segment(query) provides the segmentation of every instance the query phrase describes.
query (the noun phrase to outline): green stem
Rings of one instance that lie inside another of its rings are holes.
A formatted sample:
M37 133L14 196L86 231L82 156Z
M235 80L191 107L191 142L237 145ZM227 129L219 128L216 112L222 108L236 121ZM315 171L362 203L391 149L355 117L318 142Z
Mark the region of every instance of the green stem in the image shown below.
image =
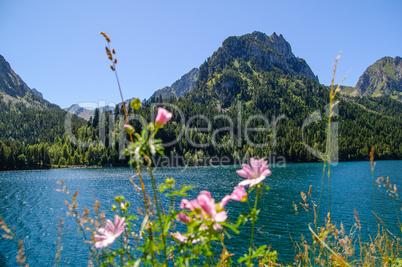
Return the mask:
M142 177L139 166L138 168L137 166L137 170L139 177L140 181L143 195L145 210L146 208L146 213L147 215L150 214L149 211L149 207L148 202L146 197L145 188ZM148 230L150 242L152 245L153 241L152 229L150 226ZM152 254L152 262L156 261L156 257L154 251Z
M259 188L257 184L256 195L255 202L253 211L252 220L252 226L251 237L249 251L249 260L248 265L251 266L251 260L253 244L253 240L255 227L256 214L257 210L258 197L259 193Z
M120 239L120 243L121 249L124 249L123 240L123 235L121 235ZM123 254L120 254L120 260L121 266L124 266L123 258Z
M374 213L377 214L376 207L375 192L375 188L374 173L373 174L374 169L375 168L371 167L372 184L373 197Z
M329 213L331 213L331 199L330 194L331 196L330 191L330 181L331 183L330 174L330 164L328 164L328 197Z
M163 243L164 256L165 266L168 266L167 256L166 245L166 238L164 233L164 229L162 219L158 202L156 187L156 185L152 171L151 163L149 163L149 172L150 174L152 187L154 196L154 200L157 210L158 217L161 229L161 231Z
M326 162L324 160L324 164L322 174L321 185L319 201L318 207L317 218L319 222L319 217L321 205L322 195L324 182L326 166ZM315 230L317 230L317 223L315 223Z
M328 202L329 208L328 212L331 213L331 206L330 187L330 181L331 183L330 176L330 168L332 160L332 156L331 145L332 141L331 134L331 123L332 109L332 105L333 99L334 98L330 97L330 101L329 106L330 104L329 111L328 123L327 142L327 152L326 152L328 159L327 157L328 167Z
M400 220L399 215L395 201L395 199L393 199L393 202L395 210L397 217L399 229L402 231L402 225Z

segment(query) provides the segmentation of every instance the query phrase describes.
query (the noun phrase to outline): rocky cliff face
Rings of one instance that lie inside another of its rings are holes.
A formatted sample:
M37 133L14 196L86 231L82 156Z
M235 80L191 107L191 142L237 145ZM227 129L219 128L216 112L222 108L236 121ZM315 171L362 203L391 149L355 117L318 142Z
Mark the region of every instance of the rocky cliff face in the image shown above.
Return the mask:
M281 70L284 74L295 75L302 75L310 79L318 82L318 79L304 60L296 57L292 52L290 44L286 41L282 35L278 36L275 32L270 36L256 31L252 33L237 37L230 37L225 40L220 48L200 68L201 75L199 79L206 77L214 73L221 73L226 65L230 64L234 61L238 62L241 61L245 62L252 67L254 71L261 71Z
M310 79L318 82L318 79L304 60L296 57L292 52L290 44L286 41L282 35L278 36L275 32L270 36L256 31L252 33L237 37L230 37L225 40L222 45L199 69L195 68L183 76L171 86L167 86L156 91L151 97L157 97L161 96L162 98L179 97L192 90L198 80L203 80L207 81L211 75L218 74L222 74L228 65L240 65L240 71L253 71L258 72L262 71L279 70L285 74L294 75L302 75Z
M9 95L16 98L19 97L24 97L27 91L30 92L31 90L21 78L11 69L10 64L6 61L4 57L0 55L0 91Z
M31 89L31 90L33 94L34 94L40 97L41 98L43 98L43 94L36 89L34 88Z
M2 96L3 101L11 101L12 103L21 102L27 106L41 109L59 107L43 99L43 95L35 89L31 89L13 70L10 65L5 59L4 57L0 55L0 93Z
M198 78L199 70L198 68L193 68L191 71L184 75L170 86L167 86L163 88L156 91L155 92L151 97L151 98L156 97L160 97L160 95L163 99L173 97L180 97L185 95L185 93L189 92L195 85Z
M386 96L394 98L402 102L402 58L398 56L394 58L390 57L386 57L382 58L374 63L373 65L369 66L359 79L356 85L356 90L353 95L358 96Z

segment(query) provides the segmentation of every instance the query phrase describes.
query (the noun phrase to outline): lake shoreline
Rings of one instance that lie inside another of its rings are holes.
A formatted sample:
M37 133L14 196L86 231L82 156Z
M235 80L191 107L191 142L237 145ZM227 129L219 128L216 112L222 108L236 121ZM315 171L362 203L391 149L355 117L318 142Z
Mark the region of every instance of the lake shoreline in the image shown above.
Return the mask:
M24 169L4 170L0 170L0 173L5 172L11 172L32 171L48 170L69 169L109 169L126 168L130 168L130 166L120 166L112 167L106 166L98 166L76 165L67 165L67 166L44 168L32 168ZM214 167L212 168L221 167L226 168L232 166L240 166L243 164L239 162L240 163L218 164L194 165L174 166L176 165L170 166L153 166L153 168L207 168ZM322 164L322 161L311 161L307 162L295 161L288 161L290 162L278 163L268 163L271 168L282 168L286 167L286 164L299 164L314 163L318 163ZM371 160L359 160L339 161L336 163L361 162L368 162ZM376 162L401 161L402 159L383 159L379 160L373 160ZM141 169L146 169L148 166L142 166ZM276 166L280 164L284 164L284 166Z

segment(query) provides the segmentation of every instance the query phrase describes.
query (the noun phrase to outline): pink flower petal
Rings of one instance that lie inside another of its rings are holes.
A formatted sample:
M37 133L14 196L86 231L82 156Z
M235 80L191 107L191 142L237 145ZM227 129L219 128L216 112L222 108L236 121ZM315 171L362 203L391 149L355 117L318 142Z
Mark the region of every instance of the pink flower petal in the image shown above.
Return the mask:
M97 230L99 234L104 235L107 233L106 229L104 228L100 228Z
M237 170L236 173L240 176L244 178L250 178L254 176L255 174L252 168L249 168L251 167L245 164L244 163L241 170Z
M211 193L208 191L203 190L203 191L200 192L199 195L204 195L208 198L210 199L211 197Z
M106 225L105 227L106 231L110 232L114 232L114 226L112 222L108 219L106 221Z
M240 182L239 182L238 186L243 186L250 185L252 181L252 179L247 179L245 180L244 180Z
M262 171L261 174L262 175L266 177L271 175L272 173L270 169L266 169Z
M260 167L261 165L260 160L254 159L255 158L250 158L250 165L252 168L254 172L255 173L259 173Z
M247 179L240 182L238 185L241 186L250 185L248 186L252 187L258 184L262 181L268 176L272 174L272 173L269 168L268 163L266 160L262 159L257 160L259 159L250 158L250 163L251 167L245 164L243 164L243 168L240 170L235 171L241 176Z
M179 222L187 223L191 221L191 218L187 216L187 215L182 212L179 212L176 217L176 220L181 221Z
M186 199L182 199L181 201L180 208L182 209L186 209L190 210L191 207L190 202L190 201Z
M212 214L216 212L215 202L213 198L209 198L208 195L209 194L200 194L197 198L197 200L199 204L205 213L211 216Z
M108 218L106 221L106 227L104 228L100 228L96 231L101 235L95 235L95 247L98 248L103 248L108 246L114 242L116 238L120 236L125 229L125 222L124 224L125 219L124 217L120 217L117 215L115 215L115 221L114 225Z
M155 121L158 124L162 125L162 126L168 122L172 117L172 113L165 109L159 106L158 111Z
M222 229L222 226L220 224L216 223L214 224L213 225L213 229L215 230Z
M231 197L230 195L226 195L221 201L219 206L222 210L223 209L231 198Z
M225 211L223 211L218 213L214 216L214 220L217 222L224 222L227 218L227 212Z
M230 196L231 199L237 201L243 201L243 200L247 195L247 193L244 187L240 185L235 187L233 192Z
M175 238L181 242L183 242L187 241L187 238L180 233L178 232L170 234Z

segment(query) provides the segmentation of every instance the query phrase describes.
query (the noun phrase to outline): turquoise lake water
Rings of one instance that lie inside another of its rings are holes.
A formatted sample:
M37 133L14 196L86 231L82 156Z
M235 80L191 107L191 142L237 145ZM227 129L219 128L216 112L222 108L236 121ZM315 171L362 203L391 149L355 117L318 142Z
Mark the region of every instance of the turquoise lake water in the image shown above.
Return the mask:
M135 191L129 180L136 172L131 168L104 168L102 169L61 169L33 171L0 172L0 215L24 243L30 266L53 266L57 247L57 226L61 214L65 222L62 237L63 247L61 265L78 266L86 266L88 261L88 247L82 241L82 237L78 231L76 223L65 215L67 208L64 204L65 195L55 190L59 188L57 181L64 180L71 194L78 188L79 192L77 200L81 208L85 207L92 208L95 199L99 200L108 217L112 217L111 207L115 196L122 195L130 202L132 211L136 211L136 206L141 206L142 198ZM256 245L268 244L277 251L282 262L291 263L295 255L295 249L291 239L298 241L301 233L309 237L308 224L312 222L312 217L299 207L299 215L296 217L292 203L301 203L300 191L307 193L312 184L312 195L318 205L323 167L322 163L297 163L279 167L271 166L272 174L263 182L272 189L259 202L260 211L255 240ZM358 211L365 235L376 233L376 219L373 213L372 175L369 162L343 162L331 168L331 209L332 219L338 225L342 222L348 230L354 223L354 208ZM193 185L197 188L191 191L189 199L195 199L201 189L211 191L212 196L218 202L227 194L231 193L235 185L243 179L234 172L241 166L176 168L157 168L154 173L158 183L169 177L174 177L179 187L184 183ZM402 161L378 161L374 173L374 178L389 176L391 182L402 188ZM382 189L382 199L376 187L377 212L392 231L398 233L394 207L389 198ZM231 239L226 238L225 242L230 253L234 253L238 256L246 253L250 240L250 225L245 225L240 235L233 234ZM17 245L14 241L0 239L0 266L16 266ZM232 201L227 204L230 219L235 220L240 212L248 212L246 203ZM325 216L328 210L328 183L325 179L321 207L321 215ZM144 171L143 177L146 182L147 192L151 192L149 178ZM401 203L398 199L397 206L400 211Z

